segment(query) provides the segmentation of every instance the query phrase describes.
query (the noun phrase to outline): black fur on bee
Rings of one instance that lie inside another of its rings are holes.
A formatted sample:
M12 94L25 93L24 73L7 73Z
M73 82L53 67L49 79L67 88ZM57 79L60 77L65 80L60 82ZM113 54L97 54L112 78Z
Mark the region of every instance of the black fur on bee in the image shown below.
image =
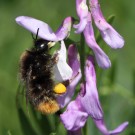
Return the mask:
M27 50L22 54L20 62L20 75L26 87L26 100L27 100L36 108L38 108L40 104L45 104L46 107L47 105L47 111L44 112L46 113L56 112L59 108L56 101L56 96L54 92L53 93L54 82L52 77L53 75L52 71L55 64L55 58L51 56L48 52L49 49L48 44L51 41L47 41L43 39L38 39L34 41L34 46L32 49L28 50ZM53 104L55 104L54 111L52 108L53 106ZM50 107L52 110L49 110ZM42 109L38 109L41 110L42 112ZM43 106L42 108L44 108Z

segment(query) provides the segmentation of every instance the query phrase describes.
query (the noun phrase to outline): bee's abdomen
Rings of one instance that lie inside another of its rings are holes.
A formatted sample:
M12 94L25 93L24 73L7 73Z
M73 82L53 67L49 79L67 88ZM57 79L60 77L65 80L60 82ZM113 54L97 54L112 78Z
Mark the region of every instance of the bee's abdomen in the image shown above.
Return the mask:
M53 62L50 55L48 54L39 54L37 55L29 54L29 52L26 52L25 56L25 60L23 56L23 60L21 64L21 76L24 81L26 85L26 97L32 105L42 112L49 113L49 111L51 111L52 107L54 107L54 111L53 109L52 112L56 112L59 108L59 107L55 99L55 95L53 91L54 83L52 78L52 74Z

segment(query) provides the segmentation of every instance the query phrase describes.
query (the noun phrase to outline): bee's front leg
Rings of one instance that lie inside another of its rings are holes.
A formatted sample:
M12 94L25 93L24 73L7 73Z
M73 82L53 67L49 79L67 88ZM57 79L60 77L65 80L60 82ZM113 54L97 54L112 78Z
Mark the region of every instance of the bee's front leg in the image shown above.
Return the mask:
M52 62L53 64L57 64L59 59L59 54L57 53L56 52L52 58Z

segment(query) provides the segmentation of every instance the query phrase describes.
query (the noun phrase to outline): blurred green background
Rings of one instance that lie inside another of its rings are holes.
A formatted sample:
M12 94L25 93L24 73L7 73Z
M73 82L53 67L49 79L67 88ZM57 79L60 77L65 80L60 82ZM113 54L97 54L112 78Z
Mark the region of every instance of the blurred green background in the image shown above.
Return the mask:
M22 52L27 49L31 47L32 43L32 38L30 33L15 23L15 17L22 15L31 16L38 19L42 20L48 23L52 28L55 31L65 17L71 15L77 18L75 7L75 1L65 0L56 0L58 1L50 0L0 0L0 135L47 135L51 134L56 133L56 135L64 135L65 131L62 124L58 125L59 121L56 115L44 116L36 112L29 107L30 116L28 115L26 107L25 100L21 97L23 101L21 107L22 108L17 109L16 104L16 93L19 82L18 73L18 68L19 58ZM100 0L101 7L104 14L106 18L113 14L116 16L113 25L119 33L123 36L125 40L125 44L124 48L117 50L113 50L108 47L104 42L100 42L100 43L110 58L113 66L110 69L103 71L101 69L97 69L98 74L97 78L101 103L104 111L106 124L110 130L114 128L121 123L125 121L129 121L129 125L123 135L135 135L135 61L135 42L135 10L134 6L135 4L135 0L129 0L131 1L123 0ZM91 119L89 119L87 125L85 126L85 130L88 130L86 135L101 135L93 123ZM79 35L75 35L72 31L70 38L76 41L79 41Z

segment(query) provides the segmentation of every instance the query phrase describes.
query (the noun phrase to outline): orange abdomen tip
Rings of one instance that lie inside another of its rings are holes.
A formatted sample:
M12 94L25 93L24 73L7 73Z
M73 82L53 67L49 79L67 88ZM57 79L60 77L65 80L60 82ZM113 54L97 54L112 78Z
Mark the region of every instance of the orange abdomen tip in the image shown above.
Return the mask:
M55 100L51 100L47 102L43 102L41 103L37 106L37 110L44 114L51 114L56 112L60 109L58 104Z

